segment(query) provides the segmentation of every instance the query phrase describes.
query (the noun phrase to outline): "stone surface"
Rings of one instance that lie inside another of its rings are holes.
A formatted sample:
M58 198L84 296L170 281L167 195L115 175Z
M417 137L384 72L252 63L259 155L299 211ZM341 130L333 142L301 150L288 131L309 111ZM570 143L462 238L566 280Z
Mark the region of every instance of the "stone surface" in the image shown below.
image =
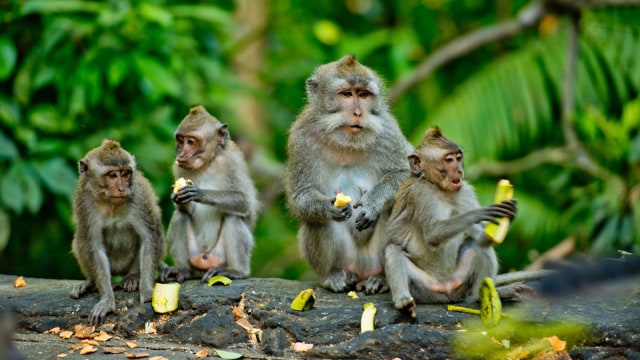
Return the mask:
M100 345L98 352L81 356L78 351L70 352L72 344L81 342L75 338L64 340L57 335L43 333L55 327L72 331L77 324L88 325L86 318L99 297L95 292L75 301L68 295L77 280L26 279L27 287L13 288L14 275L0 275L0 310L9 310L18 314L19 325L14 337L15 346L30 359L55 358L57 354L67 353L66 359L117 359L125 356L104 354L101 348L105 346L124 346L125 341L135 340L139 347L127 350L133 353L148 352L150 356L162 356L173 359L193 359L197 351L207 348L210 357L215 357L214 348L241 353L246 358L416 359L491 358L522 347L543 343L543 338L556 335L567 342L568 355L574 358L640 357L640 283L636 281L622 288L566 297L504 304L504 311L513 315L513 319L503 319L497 328L485 329L475 315L447 311L445 305L421 305L417 307L418 318L413 321L394 308L389 294L369 296L359 293L359 298L351 299L345 293L336 294L317 287L318 283L264 278L234 280L231 285L210 287L195 280L186 281L180 290L179 309L170 314L154 314L150 304L138 304L138 294L116 290L117 312L108 315L104 324L99 327L115 337ZM316 289L316 302L311 310L302 312L290 310L290 303L299 291L310 287ZM360 334L361 306L366 302L373 302L377 309L374 331ZM233 310L243 298L248 324L262 334L253 342L251 333L236 323ZM305 354L290 349L293 342L304 342L315 346ZM145 334L145 324L154 324L156 334ZM477 304L464 304L478 309Z

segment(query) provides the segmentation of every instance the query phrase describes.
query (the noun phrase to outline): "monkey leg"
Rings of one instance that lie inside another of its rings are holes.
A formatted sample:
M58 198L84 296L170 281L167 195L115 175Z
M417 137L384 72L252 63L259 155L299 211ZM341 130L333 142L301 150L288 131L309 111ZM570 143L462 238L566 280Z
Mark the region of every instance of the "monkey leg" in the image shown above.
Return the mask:
M252 230L242 217L231 215L226 215L221 224L220 236L216 243L216 247L210 252L210 256L218 257L221 261L221 264L208 269L202 277L202 281L205 282L215 275L223 275L233 279L237 279L246 278L250 273L250 266L252 253L254 245L254 240Z
M182 282L188 279L192 276L192 270L189 261L189 236L193 234L193 224L188 214L179 210L174 210L167 232L167 239L169 243L169 251L174 264L172 267L164 267L160 270L159 279L160 282L167 282L171 277L175 278L177 282Z
M412 295L409 287L410 283L409 273L407 267L410 262L399 245L391 243L385 247L385 270L388 284L392 295L392 299L396 308L410 315L411 318L416 318L415 305L415 301Z
M302 253L310 265L322 279L322 286L336 292L342 292L353 288L359 280L357 275L351 271L347 270L348 266L355 262L357 251L346 224L335 222L330 222L322 224L303 224L298 233L298 238Z

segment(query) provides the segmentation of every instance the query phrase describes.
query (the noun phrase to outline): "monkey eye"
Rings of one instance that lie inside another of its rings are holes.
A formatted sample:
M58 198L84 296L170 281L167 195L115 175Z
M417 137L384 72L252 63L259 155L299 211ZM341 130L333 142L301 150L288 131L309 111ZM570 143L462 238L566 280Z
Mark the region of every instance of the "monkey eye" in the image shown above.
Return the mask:
M448 163L452 163L456 158L452 155L447 155L444 160Z
M107 177L108 177L112 179L116 179L118 176L118 174L114 171L110 171L112 172L107 173Z
M343 90L339 92L340 95L349 98L347 97L351 97L353 94L351 90Z
M188 139L187 140L187 144L189 145L193 145L195 144L195 140L190 138Z
M123 171L122 174L123 179L127 180L131 177L132 173L132 171L126 170L128 171Z
M362 90L358 92L358 96L361 98L366 98L370 96L371 94L372 93L366 90Z

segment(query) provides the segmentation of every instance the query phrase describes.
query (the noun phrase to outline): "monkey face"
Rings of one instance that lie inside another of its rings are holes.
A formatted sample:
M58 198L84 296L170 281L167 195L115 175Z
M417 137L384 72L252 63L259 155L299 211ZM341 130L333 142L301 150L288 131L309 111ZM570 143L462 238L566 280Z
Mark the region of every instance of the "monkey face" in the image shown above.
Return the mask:
M463 176L463 155L461 151L454 151L446 154L441 158L437 167L439 172L440 178L438 183L441 190L448 192L456 192L460 190Z
M203 140L198 136L189 134L185 135L180 134L176 134L175 138L176 140L177 153L176 158L176 164L181 167L187 169L192 169L197 170L205 164L205 159L203 159L204 149Z
M108 200L113 204L121 204L125 202L130 195L130 189L132 177L132 169L128 167L120 167L116 168L111 168L102 176L104 185L104 192Z

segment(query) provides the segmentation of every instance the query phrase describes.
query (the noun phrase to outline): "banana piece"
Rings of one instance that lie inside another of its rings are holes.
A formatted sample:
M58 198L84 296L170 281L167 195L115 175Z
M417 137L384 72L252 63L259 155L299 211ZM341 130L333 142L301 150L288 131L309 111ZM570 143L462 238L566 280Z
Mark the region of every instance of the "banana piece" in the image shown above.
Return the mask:
M375 315L377 310L373 303L368 302L363 305L363 311L361 319L361 333L374 330Z
M310 310L313 306L315 302L315 294L313 289L311 288L303 290L295 297L290 306L292 310L301 311L305 311Z
M217 283L221 283L222 285L227 286L231 284L232 282L233 281L229 278L225 276L221 275L217 275L212 277L208 280L208 286L212 286Z
M156 283L154 289L152 296L152 307L156 313L168 313L174 311L178 308L178 296L180 287L180 283L172 283L166 284L160 283Z
M173 193L177 193L181 188L185 186L192 185L193 183L190 179L186 179L182 177L180 177L180 178L176 180L172 186L173 192Z
M343 194L342 192L341 192L336 195L336 199L334 203L334 207L338 208L343 207L351 203L351 197Z
M502 243L508 232L510 225L510 220L507 218L498 218L499 224L489 223L485 228L485 234L492 242L498 244ZM507 179L501 179L498 183L494 199L494 203L499 203L505 200L509 200L513 198L513 194L514 192L512 184Z

